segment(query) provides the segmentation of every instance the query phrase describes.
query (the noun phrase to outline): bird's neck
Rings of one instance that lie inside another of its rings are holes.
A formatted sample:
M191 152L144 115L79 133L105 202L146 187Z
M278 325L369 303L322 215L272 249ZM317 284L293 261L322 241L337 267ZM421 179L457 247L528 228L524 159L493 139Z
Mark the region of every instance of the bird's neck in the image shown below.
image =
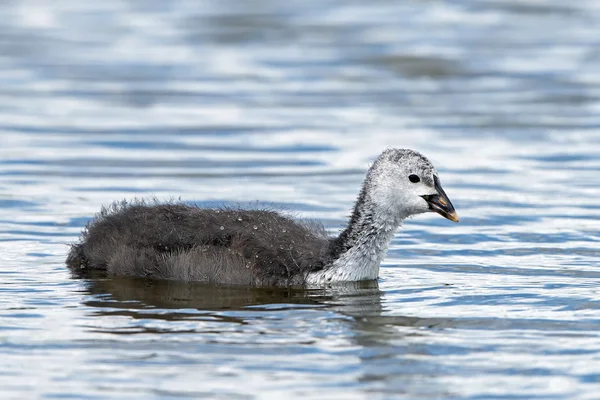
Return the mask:
M380 264L385 256L388 246L404 217L391 215L390 213L381 212L380 208L373 202L369 193L368 185L364 185L355 206L347 227L337 238L333 238L330 243L330 255L333 261L330 267L316 273L308 279L314 283L326 283L340 281L354 281L374 279L378 277Z

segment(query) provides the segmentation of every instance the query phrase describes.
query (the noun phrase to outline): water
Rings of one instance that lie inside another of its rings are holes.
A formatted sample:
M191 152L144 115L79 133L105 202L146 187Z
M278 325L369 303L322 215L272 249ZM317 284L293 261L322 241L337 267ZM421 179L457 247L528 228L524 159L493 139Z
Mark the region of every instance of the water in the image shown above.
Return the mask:
M3 399L40 398L244 398L596 399L600 386L600 208L598 204L600 167L600 7L596 1L362 1L145 1L5 0L0 7L0 385ZM268 203L306 217L321 219L333 234L343 225L369 162L385 147L414 147L433 160L462 221L456 225L433 214L409 220L397 235L382 266L379 284L310 291L232 289L118 279L72 279L63 263L68 247L100 206L117 199L139 197L177 198L206 205Z

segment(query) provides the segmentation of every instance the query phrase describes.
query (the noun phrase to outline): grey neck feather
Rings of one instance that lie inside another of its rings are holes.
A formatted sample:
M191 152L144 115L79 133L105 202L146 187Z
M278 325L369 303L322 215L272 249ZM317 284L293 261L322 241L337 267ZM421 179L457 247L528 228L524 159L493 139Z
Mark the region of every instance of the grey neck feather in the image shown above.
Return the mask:
M331 239L330 246L330 256L333 261L328 268L309 275L308 282L319 284L338 281L353 281L371 279L376 279L379 272L379 266L386 253L389 244L393 237L396 230L406 216L400 215L394 215L381 211L371 197L373 184L373 168L367 175L356 203L347 228L336 238Z

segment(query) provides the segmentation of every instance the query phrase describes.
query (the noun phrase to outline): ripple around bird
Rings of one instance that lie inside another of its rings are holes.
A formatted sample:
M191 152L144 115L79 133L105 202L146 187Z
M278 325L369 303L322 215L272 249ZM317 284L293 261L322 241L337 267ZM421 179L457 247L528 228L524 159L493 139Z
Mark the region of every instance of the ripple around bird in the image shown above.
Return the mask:
M600 9L595 1L522 3L513 1L411 2L272 1L214 2L93 2L25 0L0 4L0 278L0 389L3 398L62 397L100 398L199 397L407 398L596 399L600 368L600 256L599 177L600 33ZM332 235L342 227L369 162L386 146L417 148L433 161L462 221L457 226L435 215L413 218L397 234L382 266L380 284L360 284L320 290L246 289L120 279L71 279L63 263L68 247L99 207L117 199L138 197L177 198L207 206L265 204L323 222Z

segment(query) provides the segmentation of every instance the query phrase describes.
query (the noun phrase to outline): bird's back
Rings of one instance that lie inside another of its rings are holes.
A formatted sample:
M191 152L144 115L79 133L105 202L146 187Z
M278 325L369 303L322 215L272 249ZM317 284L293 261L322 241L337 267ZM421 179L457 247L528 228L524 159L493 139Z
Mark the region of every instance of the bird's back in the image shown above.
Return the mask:
M329 256L327 236L322 226L312 222L298 221L269 210L210 209L179 203L155 204L120 202L102 210L88 225L82 235L81 241L73 246L67 260L68 267L76 271L105 270L111 275L135 276L159 279L168 279L224 284L265 285L289 285L302 284L308 273L320 270L327 265Z

